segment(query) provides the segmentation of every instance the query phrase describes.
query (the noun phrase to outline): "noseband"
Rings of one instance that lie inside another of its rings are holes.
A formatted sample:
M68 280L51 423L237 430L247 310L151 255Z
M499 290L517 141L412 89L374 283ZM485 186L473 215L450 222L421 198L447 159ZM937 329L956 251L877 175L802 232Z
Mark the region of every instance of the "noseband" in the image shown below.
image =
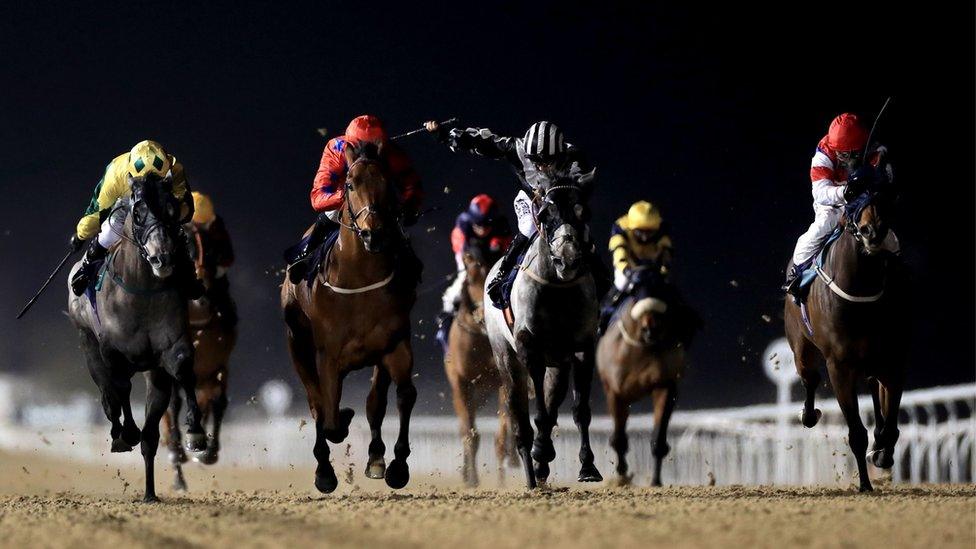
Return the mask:
M361 208L358 212L354 212L348 195L351 191L352 186L352 182L347 173L347 178L345 182L345 190L346 196L344 197L345 207L349 220L348 224L342 222L341 217L337 222L342 226L348 229L362 239L364 230L357 221L362 217L367 217L380 214L375 204L370 204ZM353 162L348 171L351 172L353 167L362 162L377 162L374 160L368 160L361 157ZM389 185L389 181L385 181L386 185Z

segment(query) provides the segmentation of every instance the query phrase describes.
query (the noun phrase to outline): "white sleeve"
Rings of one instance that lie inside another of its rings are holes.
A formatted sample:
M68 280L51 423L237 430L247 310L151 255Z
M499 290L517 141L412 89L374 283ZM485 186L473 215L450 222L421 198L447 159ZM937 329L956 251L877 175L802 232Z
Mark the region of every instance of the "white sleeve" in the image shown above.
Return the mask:
M815 204L827 206L835 206L845 204L843 194L846 186L839 186L834 184L834 182L828 179L822 179L812 183L812 194Z
M518 228L521 234L527 237L531 237L536 231L532 210L532 205L531 200L525 191L523 190L519 192L514 201L514 208L516 213Z

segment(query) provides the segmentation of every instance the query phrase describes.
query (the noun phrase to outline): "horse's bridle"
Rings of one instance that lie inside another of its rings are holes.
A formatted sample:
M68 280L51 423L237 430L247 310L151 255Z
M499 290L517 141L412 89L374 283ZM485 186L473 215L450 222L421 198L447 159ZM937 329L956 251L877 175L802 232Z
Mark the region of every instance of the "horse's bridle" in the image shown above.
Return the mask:
M351 171L353 166L361 162L375 162L375 160L368 160L361 157L356 159L347 171L347 177L344 186L345 195L343 199L346 211L349 217L349 224L343 223L341 216L337 221L337 223L353 232L357 237L362 238L363 229L359 226L358 220L365 213L367 217L374 215L378 215L379 211L375 204L364 206L357 212L353 211L349 195L352 190L352 182L348 175ZM386 184L390 184L387 179Z

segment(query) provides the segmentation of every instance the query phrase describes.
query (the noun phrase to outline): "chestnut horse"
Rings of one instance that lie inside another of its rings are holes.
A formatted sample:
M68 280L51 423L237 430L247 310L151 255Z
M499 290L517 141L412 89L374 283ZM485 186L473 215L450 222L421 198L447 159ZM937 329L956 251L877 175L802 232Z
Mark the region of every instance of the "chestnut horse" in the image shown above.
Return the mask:
M203 282L206 292L200 299L189 302L189 322L195 350L194 370L196 377L196 399L202 415L201 421L205 423L212 417L212 428L208 437L206 451L192 456L195 462L210 465L216 463L219 457L221 426L227 406L228 362L237 340L236 313L231 297L222 294L228 291L226 279L217 277L217 260L207 243L206 232L192 223L189 229L197 277ZM163 418L162 431L169 448L169 459L175 470L174 489L181 491L188 489L181 466L188 458L182 447L179 427L175 420L179 415L183 401L179 393L174 391L168 412Z
M676 399L677 383L684 369L686 346L682 340L681 325L684 320L679 299L668 299L668 293L663 286L653 284L650 276L651 270L638 269L630 276L636 290L633 297L623 303L616 321L611 324L597 346L597 367L606 395L608 408L615 424L610 442L617 455L616 469L619 484L629 484L631 477L626 460L628 441L626 429L630 405L647 395L652 397L654 409L654 424L651 449L654 460L652 486L661 486L661 471L663 460L671 449L667 443L667 430Z
M478 478L476 457L480 439L476 426L475 418L478 407L485 402L490 391L497 391L499 427L494 440L499 482L503 482L506 457L516 464L518 459L510 440L509 429L509 419L499 376L485 328L483 295L488 268L498 257L485 257L485 253L478 246L472 246L463 256L465 271L460 301L456 317L450 328L448 339L448 350L445 356L444 368L452 389L454 409L459 419L464 459L462 469L462 477L467 486L478 486Z
M899 435L898 418L907 358L909 313L903 279L893 267L890 255L881 248L889 228L886 210L892 206L893 198L888 192L869 192L856 199L846 207L844 233L833 244L827 253L822 267L818 267L818 278L812 283L806 305L807 315L812 333L804 322L802 309L789 298L785 304L785 331L793 352L797 371L806 389L806 396L801 418L802 424L810 429L818 422L822 412L814 407L815 392L821 382L820 365L825 360L831 384L848 426L848 441L857 463L860 492L872 490L866 463L868 436L859 416L856 383L863 378L869 378L874 405L875 427L871 458L875 466L888 469L893 465L894 447Z
M315 424L316 438L313 452L318 464L315 473L315 486L321 492L330 493L336 489L338 482L329 458L329 442L340 443L347 437L353 409L339 407L343 380L351 371L374 366L371 391L367 400L367 417L372 435L366 472L367 478L385 478L387 485L398 490L408 483L409 423L417 392L412 380L413 360L411 341L410 313L416 299L417 271L398 267L406 264L402 259L415 260L396 219L397 195L386 174L381 148L369 144L357 149L347 143L345 150L348 172L344 187L344 204L340 211L338 240L311 282L292 283L285 277L281 292L281 304L287 329L288 346L294 366L306 389L309 407ZM381 426L386 410L388 389L391 382L395 383L400 423L399 435L394 448L394 459L387 468L384 460L385 446L381 437Z

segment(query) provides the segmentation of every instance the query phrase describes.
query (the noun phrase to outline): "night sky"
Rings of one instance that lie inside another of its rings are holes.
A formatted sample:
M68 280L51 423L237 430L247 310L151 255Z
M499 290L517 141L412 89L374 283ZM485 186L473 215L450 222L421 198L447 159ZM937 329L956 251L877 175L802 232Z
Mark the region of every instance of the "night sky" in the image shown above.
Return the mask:
M672 226L676 249L675 279L707 324L695 345L679 402L683 409L770 401L775 390L762 373L761 354L768 341L782 334L782 275L796 239L812 220L809 160L833 115L850 110L872 118L889 94L895 97L877 135L890 148L903 192L896 229L919 290L903 318L916 327L908 379L912 388L974 380L974 15L971 3L957 11L932 11L933 3L896 7L890 1L860 8L805 2L796 14L779 7L754 11L736 2L722 8L634 7L607 1L576 8L567 3L460 2L427 8L418 3L306 2L96 3L73 6L7 2L0 9L0 370L20 373L60 388L93 389L65 309L64 275L21 322L13 318L55 265L107 162L143 138L157 139L185 164L191 186L212 196L233 237L239 259L230 276L243 321L231 373L232 395L239 403L270 377L280 377L300 387L287 356L278 302L280 255L314 218L307 197L324 143L315 128L340 132L352 117L368 112L382 117L393 134L412 129L428 118L460 117L461 123L519 136L537 119L554 120L599 168L592 229L603 247L612 222L636 199L652 199ZM429 206L441 207L412 228L413 242L427 268L414 318L421 410L448 410L447 387L432 327L444 278L453 268L448 236L454 217L474 193L490 192L510 213L517 181L504 164L454 154L424 134L403 141L425 181ZM364 384L365 372L348 383Z

